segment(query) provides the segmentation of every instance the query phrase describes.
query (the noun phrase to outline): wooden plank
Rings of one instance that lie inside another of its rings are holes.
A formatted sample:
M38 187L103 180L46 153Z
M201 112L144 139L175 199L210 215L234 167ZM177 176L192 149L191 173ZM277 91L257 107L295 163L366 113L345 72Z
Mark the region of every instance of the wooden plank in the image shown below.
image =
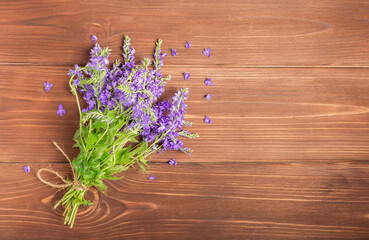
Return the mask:
M271 161L320 160L334 160L338 161L353 160L367 161L369 155L368 150L369 142L369 127L368 118L369 106L367 77L369 73L368 69L239 68L224 68L166 67L165 72L173 75L173 80L168 84L164 98L168 98L183 85L191 88L187 118L195 123L191 130L199 133L201 137L195 140L185 140L185 144L195 150L192 156L171 152L153 156L152 161L167 161L172 157L191 162L220 162L225 160L235 162ZM74 156L78 153L72 150L72 137L77 128L78 113L74 97L69 92L65 67L44 67L0 66L0 74L5 81L0 81L0 148L2 162L66 162L50 141L54 140L61 144L69 155ZM61 103L65 106L67 113L63 118L56 115L57 106ZM42 83L47 80L54 82L54 86L49 93L44 92ZM202 81L207 77L213 77L214 87L205 86ZM202 122L204 114L210 116L214 123L208 126ZM182 76L183 71L189 71L192 75L186 82ZM209 92L215 95L211 101L206 101L203 96ZM33 81L29 76L38 76Z
M332 66L341 65L369 65L369 57L367 51L369 44L369 23L368 19L369 4L365 1L338 0L333 3L329 0L316 1L310 0L286 0L282 1L258 0L207 1L203 0L137 2L132 0L123 2L119 1L33 1L2 1L0 9L0 63L25 64L62 65L67 66L84 61L91 45L90 36L95 33L103 46L110 45L118 57L123 35L127 34L131 36L139 57L151 55L156 38L164 39L164 49L177 48L179 52L179 57L168 57L168 65L192 65L196 64L217 65L324 65ZM206 47L212 47L212 57L209 59L200 53ZM192 49L184 49L184 43L188 40L193 43Z
M105 196L93 189L89 197L96 205L81 210L73 230L63 225L62 208L52 209L62 193L40 182L35 175L40 167L49 167L63 174L71 174L67 164L55 164L51 165L31 164L31 173L24 173L22 164L0 164L0 181L3 185L0 189L0 239L190 239L367 239L369 235L369 199L368 195L369 169L368 164L316 164L312 163L298 164L180 164L176 168L165 163L151 164L150 172L158 178L153 181L146 180L147 176L138 171L130 170L124 179L108 183L109 187Z

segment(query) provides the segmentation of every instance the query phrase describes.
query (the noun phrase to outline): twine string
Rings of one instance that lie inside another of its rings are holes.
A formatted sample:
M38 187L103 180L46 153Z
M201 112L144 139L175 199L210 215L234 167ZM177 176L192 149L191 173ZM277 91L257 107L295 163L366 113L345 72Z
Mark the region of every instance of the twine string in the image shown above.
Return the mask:
M67 159L72 170L73 176L73 181L69 181L67 180L57 172L53 170L46 168L42 168L38 170L37 175L40 181L54 188L66 188L71 186L77 190L82 191L87 191L88 189L85 185L78 181L78 177L76 177L76 174L73 167L72 162L68 156L66 154L59 146L54 140L53 143L56 147L64 156ZM44 171L55 174L58 178L64 182L63 184L55 184L48 181L47 181L41 177L41 172L42 172Z

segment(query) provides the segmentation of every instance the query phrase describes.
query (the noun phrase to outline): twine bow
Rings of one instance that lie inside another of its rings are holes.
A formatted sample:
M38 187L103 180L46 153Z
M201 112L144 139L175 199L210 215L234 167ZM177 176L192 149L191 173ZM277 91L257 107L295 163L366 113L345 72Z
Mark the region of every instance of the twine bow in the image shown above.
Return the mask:
M53 143L56 147L65 157L68 161L72 170L73 176L73 181L69 181L67 180L57 172L53 170L45 168L42 168L38 170L37 175L40 181L54 188L66 188L71 186L72 187L77 190L82 191L87 191L88 189L85 185L78 181L78 177L77 179L72 163L72 162L62 149L59 147L57 143L53 141ZM65 183L63 184L54 184L50 182L47 181L41 177L41 172L43 172L44 171L49 172L54 174Z

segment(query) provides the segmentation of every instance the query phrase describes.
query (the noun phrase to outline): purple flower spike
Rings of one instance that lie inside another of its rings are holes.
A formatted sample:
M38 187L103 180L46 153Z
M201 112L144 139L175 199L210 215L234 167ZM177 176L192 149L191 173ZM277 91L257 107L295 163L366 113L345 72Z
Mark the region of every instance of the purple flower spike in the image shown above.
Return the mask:
M150 174L148 178L148 180L151 180L149 181L156 179L156 177Z
M43 84L44 86L44 90L47 92L50 90L53 85L54 84L52 84L47 81L48 82L44 82Z
M177 50L172 48L171 49L171 55L174 56L178 55Z
M190 48L191 46L191 42L187 41L187 44L185 46L186 48Z
M57 114L61 116L65 114L66 113L65 109L64 109L62 104L61 103L58 107Z
M212 122L212 121L209 117L205 115L204 119L204 123L211 124Z
M211 48L205 48L202 53L208 57L210 57Z
M30 171L30 166L24 166L24 172L29 173Z
M173 166L177 166L177 163L175 159L173 157L168 163Z
M213 86L213 83L211 78L209 78L204 81L205 85L209 86Z
M189 79L191 75L190 74L190 73L185 72L184 74L184 78L185 80Z
M209 101L210 101L213 95L214 96L213 94L208 94L204 97Z
M92 37L91 35L91 40L95 43L97 40L97 38L94 34Z

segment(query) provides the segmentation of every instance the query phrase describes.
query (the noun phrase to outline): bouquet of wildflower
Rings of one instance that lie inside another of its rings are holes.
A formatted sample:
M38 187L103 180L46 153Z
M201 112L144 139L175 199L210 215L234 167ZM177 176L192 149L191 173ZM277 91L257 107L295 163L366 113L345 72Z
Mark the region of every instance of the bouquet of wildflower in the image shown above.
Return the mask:
M150 59L144 58L140 65L136 65L134 59L135 50L130 43L130 38L126 35L123 46L123 62L116 60L108 69L110 48L101 48L97 42L90 52L91 56L89 61L83 68L77 65L69 71L70 79L69 84L72 92L76 98L80 116L79 127L73 138L75 142L74 146L80 149L78 156L72 161L63 153L70 162L72 167L74 180L65 180L56 173L64 182L61 186L68 190L55 206L62 204L65 208L64 214L65 218L64 224L69 224L72 229L80 205L92 205L91 201L85 199L85 195L90 187L96 187L103 192L107 187L102 181L106 179L114 180L119 179L113 175L128 169L133 163L138 165L145 171L148 155L165 150L178 150L190 154L191 150L183 146L183 142L178 137L194 138L198 136L182 129L182 125L191 126L190 122L186 121L184 117L186 106L185 102L190 90L184 87L175 93L171 101L167 100L158 101L170 76L164 77L161 70L166 53L161 52L162 39L157 41L154 55L153 66ZM81 94L88 107L81 109L78 94ZM40 176L40 171L38 175L41 180L46 183Z

